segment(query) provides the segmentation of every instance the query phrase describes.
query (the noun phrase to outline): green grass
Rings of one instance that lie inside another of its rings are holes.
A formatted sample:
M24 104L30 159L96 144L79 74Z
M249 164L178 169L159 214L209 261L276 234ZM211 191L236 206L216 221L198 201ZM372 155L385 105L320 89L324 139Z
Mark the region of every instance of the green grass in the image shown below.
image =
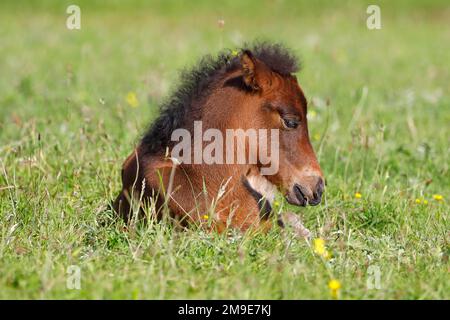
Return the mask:
M1 1L0 13L0 298L126 298L266 298L270 299L331 298L327 283L333 277L342 283L340 297L346 299L449 299L449 202L450 44L450 8L445 1L381 1L382 30L369 31L365 26L367 2L290 2L286 1L224 2L212 5L203 0L197 7L188 4L135 1L123 8L118 0L107 6L99 1L78 1L82 11L82 30L70 31L65 28L65 7L73 1L30 1L28 6L14 2ZM178 232L165 225L151 224L124 232L122 222L114 220L103 208L120 190L119 168L149 122L156 117L158 103L176 84L178 70L195 62L201 55L239 46L242 42L260 37L283 42L295 50L302 59L305 68L297 76L316 115L310 119L311 136L327 181L326 196L321 206L297 209L314 236L324 238L333 258L326 263L314 253L306 242L294 239L291 234L276 228L266 235L236 235L229 237L194 230ZM70 290L66 287L67 269L71 264L81 268L81 290ZM380 289L368 289L367 284L369 266L380 269ZM124 97L130 91L136 92L140 103L138 108L128 107ZM428 205L414 203L416 198L427 198ZM433 194L443 194L443 203L432 199ZM226 27L219 29L216 22L222 17ZM355 191L362 194L361 200L354 197Z

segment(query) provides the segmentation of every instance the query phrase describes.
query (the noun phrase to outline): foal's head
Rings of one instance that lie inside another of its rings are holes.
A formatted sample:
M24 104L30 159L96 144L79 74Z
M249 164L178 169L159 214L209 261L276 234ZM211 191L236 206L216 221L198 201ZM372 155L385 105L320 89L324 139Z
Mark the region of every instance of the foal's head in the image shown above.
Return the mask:
M324 186L324 181L322 172L310 142L307 123L307 102L295 75L277 72L271 69L267 64L253 56L250 51L244 51L241 56L242 78L248 89L248 95L251 100L248 104L252 111L252 125L259 128L274 129L279 129L279 155L278 172L272 175L266 175L267 179L284 193L289 203L301 206L320 204Z

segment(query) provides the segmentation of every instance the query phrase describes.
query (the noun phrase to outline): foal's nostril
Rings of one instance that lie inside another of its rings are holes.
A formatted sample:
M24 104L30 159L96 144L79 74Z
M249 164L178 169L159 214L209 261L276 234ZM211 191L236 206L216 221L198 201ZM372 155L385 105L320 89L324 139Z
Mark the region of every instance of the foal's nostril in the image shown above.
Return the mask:
M310 202L309 200L309 204L313 206L317 205L321 202L321 198L324 190L324 183L322 178L319 178L319 180L316 185L315 190L313 193L313 197L314 197Z
M299 205L304 206L306 206L307 202L307 199L303 191L302 190L301 186L297 184L295 184L294 187L294 191L295 195L299 202Z
M324 190L324 182L322 178L319 178L319 180L316 186L316 191L319 196L321 196Z

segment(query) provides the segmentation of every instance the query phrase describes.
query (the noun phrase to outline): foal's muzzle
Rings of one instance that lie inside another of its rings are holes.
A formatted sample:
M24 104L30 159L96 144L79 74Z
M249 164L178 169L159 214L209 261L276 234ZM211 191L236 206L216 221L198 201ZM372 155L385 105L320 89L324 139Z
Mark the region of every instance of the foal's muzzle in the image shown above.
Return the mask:
M311 189L307 187L300 184L294 184L293 189L288 195L287 199L289 203L300 206L305 206L308 204L312 206L318 205L321 201L322 196L324 189L324 183L322 178L318 177L317 179L314 179L316 182L314 186Z

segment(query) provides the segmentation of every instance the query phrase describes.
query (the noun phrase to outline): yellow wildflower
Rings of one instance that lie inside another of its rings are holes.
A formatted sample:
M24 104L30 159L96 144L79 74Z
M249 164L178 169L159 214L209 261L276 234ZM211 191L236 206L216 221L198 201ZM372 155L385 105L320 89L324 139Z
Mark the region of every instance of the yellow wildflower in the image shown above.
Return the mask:
M317 238L313 240L314 252L319 255L324 256L326 252L325 243L325 241L324 240L320 238Z
M356 192L354 196L356 196L354 197L358 199L362 198L362 194L358 192Z
M135 93L133 92L129 92L126 97L126 101L131 107L135 108L139 106L139 102Z
M338 298L338 294L341 287L341 285L340 281L336 279L333 279L328 282L328 286L330 290L331 295L333 299L337 299Z
M427 200L423 198L416 198L415 201L416 204L421 204L426 205L428 204L428 200Z
M317 238L313 240L313 246L314 252L318 255L322 257L326 260L330 260L332 256L330 252L326 249L325 242L326 241L320 238Z
M205 214L204 216L203 214L203 219L208 220L209 218L209 216Z
M232 50L231 55L234 57L238 56L239 52L236 50Z
M341 284L339 280L333 279L329 281L328 285L331 290L339 290L341 288Z
M434 194L433 197L434 200L439 201L443 201L443 196L439 194Z

